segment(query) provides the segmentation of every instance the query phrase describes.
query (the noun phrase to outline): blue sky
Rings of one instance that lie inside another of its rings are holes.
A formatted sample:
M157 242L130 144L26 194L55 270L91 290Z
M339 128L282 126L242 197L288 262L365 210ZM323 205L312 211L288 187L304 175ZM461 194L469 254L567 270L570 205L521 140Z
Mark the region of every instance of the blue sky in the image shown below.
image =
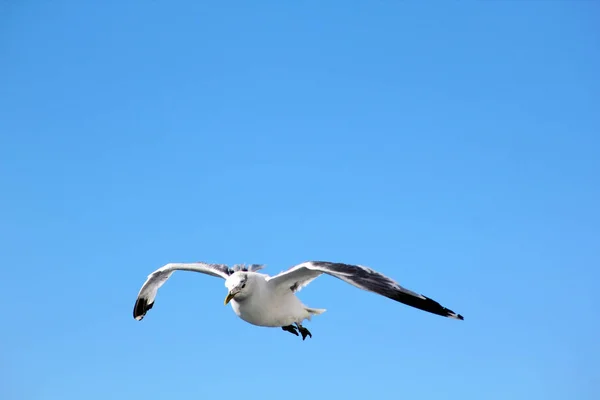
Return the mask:
M47 2L3 2L0 6L0 249L2 253L0 355L0 398L19 400L245 398L294 400L308 398L535 399L599 399L600 324L596 298L600 259L600 103L599 4L585 1L403 2L331 2L59 1ZM161 289L155 305L141 323L131 317L136 294L149 273L169 261L201 261L223 263L264 263L272 274L309 259L365 264L465 315L465 322L444 319L353 288L333 278L321 277L299 294L306 305L329 309L307 325L315 336L305 342L278 329L258 328L242 322L222 303L225 293L222 280L180 271Z

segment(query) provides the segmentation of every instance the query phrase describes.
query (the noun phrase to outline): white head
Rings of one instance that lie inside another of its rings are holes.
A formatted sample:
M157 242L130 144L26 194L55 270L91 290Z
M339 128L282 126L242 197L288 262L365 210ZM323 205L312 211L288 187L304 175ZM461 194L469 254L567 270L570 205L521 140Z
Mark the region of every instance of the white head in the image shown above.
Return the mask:
M248 273L242 271L238 271L229 276L225 281L225 285L228 289L228 293L223 304L227 305L234 297L237 301L242 300L248 296L250 292L252 285L253 281Z

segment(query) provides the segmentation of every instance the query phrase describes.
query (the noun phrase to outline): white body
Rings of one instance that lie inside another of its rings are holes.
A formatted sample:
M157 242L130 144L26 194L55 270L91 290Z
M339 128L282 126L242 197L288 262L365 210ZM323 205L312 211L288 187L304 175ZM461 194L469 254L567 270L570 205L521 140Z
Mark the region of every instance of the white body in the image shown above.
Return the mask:
M301 324L303 320L308 319L310 320L312 315L325 310L316 310L307 308L291 290L279 290L267 281L267 275L251 272L245 272L248 278L247 282L251 289L247 291L247 295L242 298L233 298L230 303L233 310L238 317L247 322L254 325L266 327L278 327L290 325L296 323ZM229 277L225 282L225 286L229 288L234 287L239 281L238 271Z

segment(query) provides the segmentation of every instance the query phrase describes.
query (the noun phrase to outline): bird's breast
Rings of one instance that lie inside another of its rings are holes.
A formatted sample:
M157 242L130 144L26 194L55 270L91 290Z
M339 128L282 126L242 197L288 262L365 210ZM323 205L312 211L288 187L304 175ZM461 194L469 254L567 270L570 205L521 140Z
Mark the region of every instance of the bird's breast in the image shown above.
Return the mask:
M278 327L290 324L297 319L294 305L280 299L270 299L257 296L251 296L240 301L233 299L231 303L232 308L236 315L243 320L253 325L269 327Z

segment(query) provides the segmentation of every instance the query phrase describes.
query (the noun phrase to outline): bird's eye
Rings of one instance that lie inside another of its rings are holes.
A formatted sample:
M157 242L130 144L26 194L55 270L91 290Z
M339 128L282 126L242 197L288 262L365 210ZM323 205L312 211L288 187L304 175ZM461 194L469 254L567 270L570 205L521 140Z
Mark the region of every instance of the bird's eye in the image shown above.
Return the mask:
M242 286L242 288L245 288L246 287L246 283L245 282Z

